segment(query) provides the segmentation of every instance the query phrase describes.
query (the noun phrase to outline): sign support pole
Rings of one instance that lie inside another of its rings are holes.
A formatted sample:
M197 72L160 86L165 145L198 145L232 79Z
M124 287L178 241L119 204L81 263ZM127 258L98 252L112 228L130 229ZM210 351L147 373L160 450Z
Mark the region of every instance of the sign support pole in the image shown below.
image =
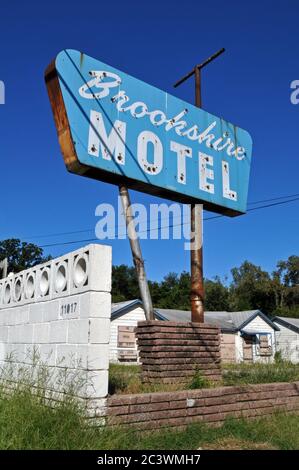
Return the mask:
M4 260L0 262L0 279L3 279L7 277L8 265L8 260L6 257Z
M131 203L128 188L124 185L119 185L119 192L125 217L127 230L128 235L133 258L134 265L136 270L138 281L141 298L142 301L146 319L149 321L154 319L154 314L151 296L145 271L144 262L142 257L142 253L139 239L135 229L133 214L132 216Z
M203 225L203 204L191 204L190 210L191 214L191 221L190 226L192 236L191 243L191 322L204 322L204 288L203 265L203 235L202 231ZM225 51L223 47L217 52L202 63L194 67L194 69L173 85L176 87L180 85L194 74L195 76L195 104L198 108L202 107L201 94L201 69Z

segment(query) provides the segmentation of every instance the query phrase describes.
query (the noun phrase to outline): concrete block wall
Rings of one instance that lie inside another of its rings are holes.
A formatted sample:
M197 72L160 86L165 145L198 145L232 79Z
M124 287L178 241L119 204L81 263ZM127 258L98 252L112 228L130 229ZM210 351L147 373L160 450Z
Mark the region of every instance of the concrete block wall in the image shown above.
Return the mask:
M99 414L103 411L108 390L109 346L111 307L111 248L103 245L89 245L83 248L6 278L0 281L0 365L3 369L8 362L9 354L16 370L25 364L30 365L32 361L32 351L36 351L42 362L46 362L56 372L66 367L73 371L80 370L86 379L86 385L79 394L93 403L93 410Z

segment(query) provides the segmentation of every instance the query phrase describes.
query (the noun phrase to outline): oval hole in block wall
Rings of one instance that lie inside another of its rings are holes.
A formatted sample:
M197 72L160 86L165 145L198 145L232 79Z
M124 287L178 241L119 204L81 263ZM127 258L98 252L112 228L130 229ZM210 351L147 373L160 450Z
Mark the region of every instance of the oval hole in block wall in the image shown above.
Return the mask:
M15 301L19 302L21 298L23 285L22 284L22 280L21 278L17 278L14 285L14 295Z
M32 273L27 276L25 288L25 293L26 299L30 299L33 297L35 288L35 277L33 273Z
M55 288L56 292L60 293L64 291L66 289L67 283L67 265L64 261L57 266L55 277Z
M48 268L44 268L41 274L39 288L40 286L40 292L42 296L48 295L50 282L49 279L49 270Z
M12 284L8 283L5 285L4 292L4 299L3 299L5 304L8 304L10 302L11 298L11 285Z
M88 276L88 258L86 254L85 254L78 256L78 257L75 262L74 267L74 273L73 278L74 276L74 282L75 286L79 288L84 286L87 280Z

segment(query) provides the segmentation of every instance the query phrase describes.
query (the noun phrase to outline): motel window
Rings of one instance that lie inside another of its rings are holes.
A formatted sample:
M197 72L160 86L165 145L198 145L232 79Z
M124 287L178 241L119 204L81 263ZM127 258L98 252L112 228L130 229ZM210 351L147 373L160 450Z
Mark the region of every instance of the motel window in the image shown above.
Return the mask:
M267 356L272 355L272 335L269 333L261 333L256 335L256 354L260 356Z
M118 326L118 339L117 343L118 349L118 359L121 361L136 361L137 357L136 344L136 340L133 326Z

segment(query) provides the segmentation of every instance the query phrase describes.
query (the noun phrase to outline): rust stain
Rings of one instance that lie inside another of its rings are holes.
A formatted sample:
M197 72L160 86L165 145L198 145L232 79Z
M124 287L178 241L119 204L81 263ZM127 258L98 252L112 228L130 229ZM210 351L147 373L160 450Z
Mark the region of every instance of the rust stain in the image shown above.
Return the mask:
M60 145L65 163L69 171L73 171L74 167L76 169L80 166L78 161L74 144L72 139L71 132L62 95L57 72L54 60L47 68L45 74L45 79L48 93L53 113Z
M238 144L237 137L237 126L234 125L234 140L235 146L237 149Z
M82 68L84 60L84 53L81 52L80 55L80 68Z

